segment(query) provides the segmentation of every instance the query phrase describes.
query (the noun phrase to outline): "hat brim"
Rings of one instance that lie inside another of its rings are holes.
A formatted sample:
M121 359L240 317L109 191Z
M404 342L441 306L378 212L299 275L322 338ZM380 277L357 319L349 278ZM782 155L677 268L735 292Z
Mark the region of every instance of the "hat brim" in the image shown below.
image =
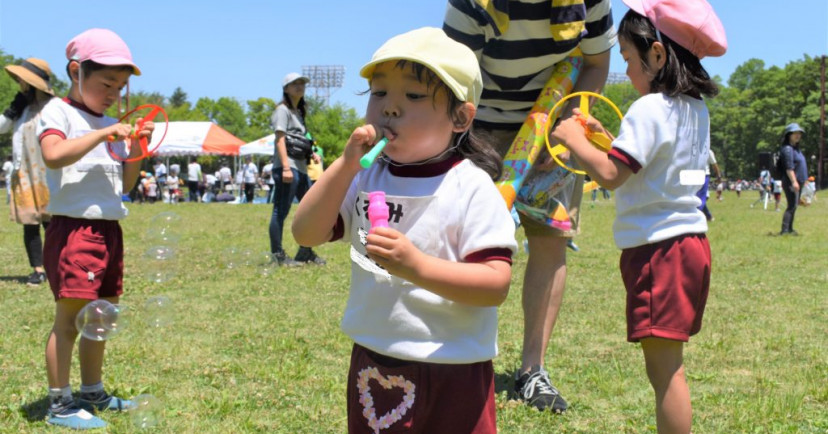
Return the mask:
M19 79L25 82L39 90L50 95L55 96L53 91L47 82L22 66L18 65L8 65L4 67L6 71L13 79Z
M400 60L404 60L418 63L426 67L440 78L442 82L446 85L459 100L466 102L472 102L476 106L478 101L474 100L468 101L467 98L473 98L473 96L466 97L462 87L457 83L456 79L441 68L434 65L426 59L420 58L416 56L407 55L390 55L375 59L364 65L360 70L360 76L366 79L370 80L377 65L389 61Z
M643 16L647 16L644 10L643 1L641 0L622 0L624 4L637 13Z
M86 60L91 60L94 62L102 65L114 67L119 66L130 66L133 70L133 75L140 76L141 74L141 70L134 63L127 59L120 57L99 57L101 58L88 59Z

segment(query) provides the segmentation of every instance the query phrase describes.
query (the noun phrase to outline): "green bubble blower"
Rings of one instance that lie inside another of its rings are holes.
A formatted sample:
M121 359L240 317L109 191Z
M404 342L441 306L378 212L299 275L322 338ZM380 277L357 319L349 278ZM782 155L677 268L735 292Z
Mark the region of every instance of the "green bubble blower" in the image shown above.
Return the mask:
M360 165L365 169L369 168L373 163L382 151L389 141L387 137L383 137L380 141L376 143L372 149L363 156L360 160Z

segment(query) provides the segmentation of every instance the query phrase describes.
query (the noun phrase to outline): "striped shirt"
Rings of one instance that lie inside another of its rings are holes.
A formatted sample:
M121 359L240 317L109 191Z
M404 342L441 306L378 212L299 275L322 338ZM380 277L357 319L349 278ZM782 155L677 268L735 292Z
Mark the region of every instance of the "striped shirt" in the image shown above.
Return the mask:
M487 0L449 0L443 28L450 37L470 47L478 57L484 83L484 88L475 121L476 125L493 129L519 129L544 86L551 76L555 64L566 58L572 51L579 47L584 54L590 55L603 53L615 45L617 38L612 18L610 0L587 0L583 3L571 0L513 0L503 1ZM492 16L480 3L495 3L499 12L509 11L504 27L504 15Z

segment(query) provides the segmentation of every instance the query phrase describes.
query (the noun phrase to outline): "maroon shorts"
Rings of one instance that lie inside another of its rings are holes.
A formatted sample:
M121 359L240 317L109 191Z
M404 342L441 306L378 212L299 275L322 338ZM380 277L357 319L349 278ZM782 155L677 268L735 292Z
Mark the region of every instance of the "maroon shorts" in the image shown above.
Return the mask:
M702 319L708 295L711 269L711 254L708 240L704 234L688 234L655 243L623 250L620 261L620 269L627 293L626 314L627 318L628 342L639 342L642 338L656 337L686 342L701 329Z
M69 298L95 300L99 298L120 296L123 291L123 241L122 232L118 221L82 219L63 216L53 216L51 222L46 231L44 246L44 266L55 300Z
M493 366L491 361L466 364L439 364L401 360L380 355L355 343L352 352L347 391L348 429L349 434L362 433L427 433L432 434L479 433L496 433Z

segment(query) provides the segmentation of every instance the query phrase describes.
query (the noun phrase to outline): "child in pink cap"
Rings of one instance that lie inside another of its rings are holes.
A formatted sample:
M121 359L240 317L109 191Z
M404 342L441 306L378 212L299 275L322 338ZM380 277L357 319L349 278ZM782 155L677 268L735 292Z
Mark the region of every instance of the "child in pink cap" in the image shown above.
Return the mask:
M112 30L90 29L76 36L66 46L67 72L72 82L68 96L51 100L44 108L37 132L40 142L51 199L47 210L54 217L46 233L44 248L44 266L56 303L54 324L46 346L46 363L50 403L47 418L48 424L78 429L104 428L107 424L92 413L103 410L124 410L133 406L131 402L110 395L103 389L102 376L105 342L81 338L79 346L81 385L79 402L73 400L70 382L71 357L78 332L75 326L75 316L91 300L104 299L116 305L122 292L123 262L123 238L119 223L128 213L121 200L122 193L132 190L140 171L140 161L123 163L110 155L105 142L109 136L116 137L110 146L123 158L139 156L142 149L136 144L127 151L126 143L132 127L102 114L117 101L130 76L140 74L127 45ZM149 138L154 128L153 122L146 122L136 135Z
M648 377L655 392L658 432L689 433L691 429L691 404L683 360L684 343L700 330L710 282L711 258L705 215L698 209L700 202L695 193L704 182L710 144L709 114L702 96L714 97L719 89L699 62L702 57L723 55L726 49L724 28L710 6L705 0L623 0L632 9L622 18L618 32L621 53L627 65L627 73L635 89L642 95L628 110L608 156L588 143L582 126L575 117L564 120L551 137L564 143L591 177L604 187L616 190L615 242L622 251L620 262L621 273L627 292L627 317L628 341L641 343ZM587 122L593 130L603 130L599 122L591 118Z

